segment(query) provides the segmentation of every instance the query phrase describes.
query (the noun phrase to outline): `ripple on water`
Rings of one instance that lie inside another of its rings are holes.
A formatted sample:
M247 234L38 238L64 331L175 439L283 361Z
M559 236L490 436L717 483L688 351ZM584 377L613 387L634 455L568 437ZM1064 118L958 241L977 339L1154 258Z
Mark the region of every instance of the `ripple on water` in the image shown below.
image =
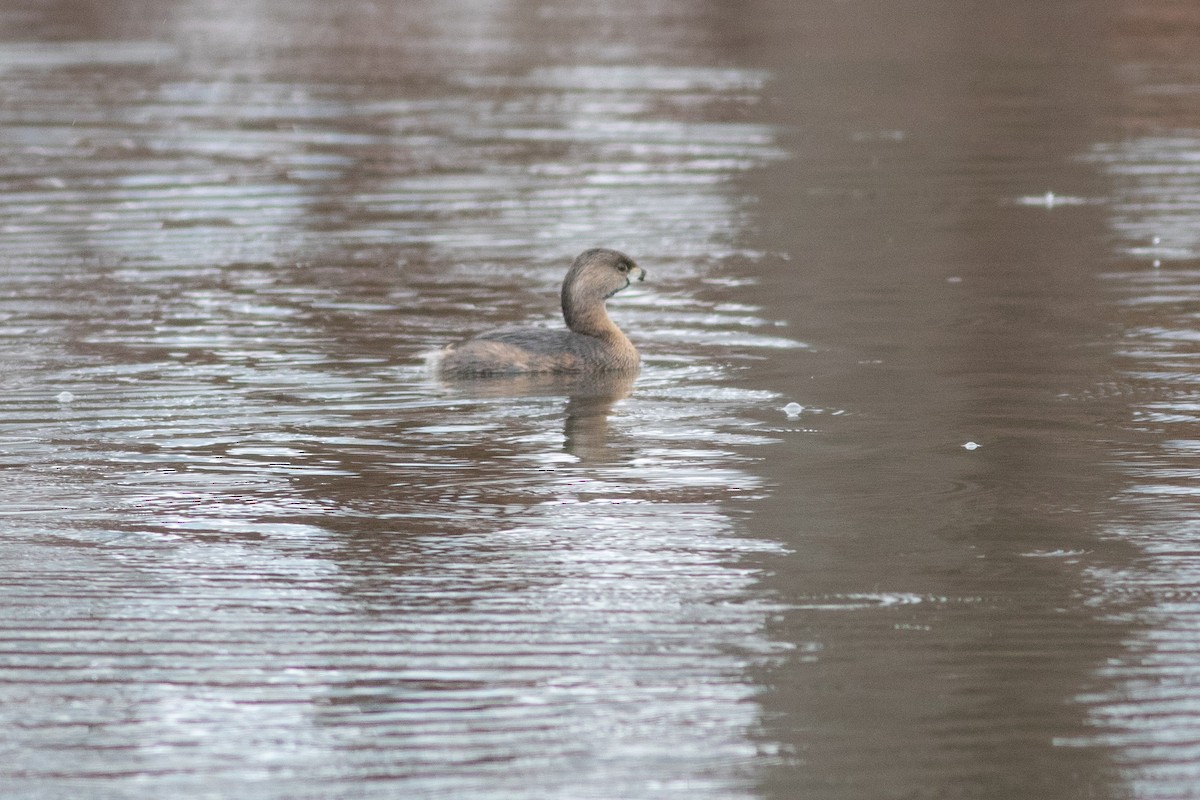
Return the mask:
M1 487L12 495L0 520L0 650L0 726L9 731L3 768L25 788L50 784L160 798L204 791L265 797L520 794L533 776L549 797L602 787L618 796L738 797L752 793L759 707L745 671L779 651L764 629L774 603L757 592L754 559L782 548L741 534L730 508L764 492L744 453L771 440L752 413L780 400L736 385L729 364L756 354L806 348L734 294L763 255L735 248L747 213L738 175L784 155L753 113L766 73L708 66L709 51L666 52L661 66L600 64L591 46L558 66L530 67L502 21L473 7L469 19L402 4L369 12L416 20L432 35L395 49L394 26L374 19L347 49L281 45L325 12L302 3L282 18L253 4L216 14L204 3L163 13L160 44L0 45L7 90L0 111L0 208L6 252L6 290L0 298L0 356L7 368ZM651 284L612 308L646 352L646 367L634 386L582 387L532 381L445 387L420 368L420 354L491 325L555 322L557 282L580 243L621 246L650 269ZM205 61L208 31L258 38L220 69ZM369 10L362 5L317 28L336 34ZM636 32L661 53L665 39L644 19ZM370 67L372 48L388 55L386 75Z
M1055 744L1068 747L1106 746L1116 750L1132 793L1138 796L1188 796L1197 784L1195 720L1198 651L1195 644L1200 616L1200 596L1196 591L1200 567L1195 555L1200 529L1196 522L1200 499L1200 473L1194 427L1200 417L1195 378L1196 318L1194 304L1200 277L1192 262L1200 255L1200 238L1192 221L1200 199L1200 175L1195 158L1197 142L1193 131L1171 131L1168 126L1161 135L1138 137L1095 147L1091 157L1115 186L1109 219L1122 253L1135 263L1103 275L1105 286L1123 315L1122 336L1115 348L1123 381L1101 391L1127 398L1132 429L1142 434L1124 448L1118 465L1128 484L1116 498L1129 515L1110 524L1109 535L1140 550L1140 558L1123 567L1092 567L1097 594L1091 601L1114 621L1131 626L1123 652L1096 669L1103 688L1079 694L1094 730L1089 736L1064 737Z
M901 592L877 592L855 593L821 595L801 599L795 607L800 610L819 611L857 611L923 604L930 605L949 605L972 604L988 602L984 597L952 597L925 595Z

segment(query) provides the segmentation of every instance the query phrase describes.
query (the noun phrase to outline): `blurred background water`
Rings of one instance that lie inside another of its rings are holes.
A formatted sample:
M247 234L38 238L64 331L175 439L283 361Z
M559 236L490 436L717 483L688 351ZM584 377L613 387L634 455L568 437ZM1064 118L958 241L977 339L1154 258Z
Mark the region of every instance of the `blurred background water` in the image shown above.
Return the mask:
M1200 466L1200 267L1200 11L1174 2L822 2L663 0L631 6L568 1L279 2L12 1L0 4L0 489L0 787L12 798L736 798L1200 798ZM610 308L644 353L638 378L440 382L424 366L429 351L502 323L556 324L556 289L573 255L595 245L624 249L650 276Z

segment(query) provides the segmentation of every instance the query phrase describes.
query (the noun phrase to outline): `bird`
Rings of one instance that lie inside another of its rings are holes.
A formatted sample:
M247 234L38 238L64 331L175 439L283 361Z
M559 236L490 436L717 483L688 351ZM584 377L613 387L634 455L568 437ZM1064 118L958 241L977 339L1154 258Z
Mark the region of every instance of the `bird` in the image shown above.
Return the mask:
M578 255L567 272L561 288L561 308L567 330L536 328L504 328L488 332L444 349L437 361L438 374L447 378L462 378L539 373L637 372L641 357L632 342L607 314L606 301L635 282L645 280L646 272L624 253L609 248L592 248Z

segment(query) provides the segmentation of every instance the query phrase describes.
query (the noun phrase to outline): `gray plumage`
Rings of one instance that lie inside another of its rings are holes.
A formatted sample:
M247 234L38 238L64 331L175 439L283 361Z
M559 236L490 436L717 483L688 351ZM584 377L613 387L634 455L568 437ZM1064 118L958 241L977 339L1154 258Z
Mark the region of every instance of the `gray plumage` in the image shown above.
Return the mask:
M628 338L609 317L605 305L607 299L630 285L633 280L644 280L645 272L627 256L615 250L599 248L585 251L575 259L564 280L561 293L562 312L569 330L554 330L531 328L508 328L489 332L443 351L438 371L447 378L544 372L569 373L637 370L639 363L639 354Z

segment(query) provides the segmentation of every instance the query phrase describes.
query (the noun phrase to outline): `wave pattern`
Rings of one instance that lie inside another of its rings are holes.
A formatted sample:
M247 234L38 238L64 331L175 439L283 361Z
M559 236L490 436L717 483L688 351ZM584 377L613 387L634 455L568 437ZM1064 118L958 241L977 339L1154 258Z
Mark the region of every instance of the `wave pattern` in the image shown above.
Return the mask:
M362 8L335 22L318 3L276 9L197 2L166 10L154 37L139 38L146 20L116 16L93 42L0 44L7 98L0 110L0 216L7 255L0 325L6 399L0 430L0 713L5 791L39 797L522 797L646 796L731 797L751 795L761 753L752 736L760 712L745 671L777 650L764 630L773 602L755 592L754 557L781 547L740 534L733 510L765 492L744 455L765 440L755 416L780 401L730 380L739 358L803 348L753 307L729 302L725 288L749 277L760 254L739 247L746 214L735 176L782 155L752 113L766 74L707 65L703 30L672 40L674 12L631 20L597 8L582 24L614 23L656 55L654 67L602 46L559 49L558 65L529 63L539 37L578 29L579 19L513 27L499 4L398 4L398 9ZM648 365L636 385L539 383L441 386L420 367L420 353L482 327L552 320L555 286L574 251L599 243L626 248L650 270L651 284L614 308L645 350Z
M1086 693L1079 699L1091 708L1090 717L1098 732L1093 736L1062 740L1059 745L1113 747L1132 797L1193 797L1200 778L1197 755L1200 744L1195 685L1200 678L1197 637L1200 626L1200 598L1194 589L1200 577L1200 563L1195 556L1200 527L1195 523L1200 509L1200 437L1195 424L1200 420L1196 345L1200 338L1194 306L1200 275L1194 267L1200 244L1192 221L1200 195L1200 172L1195 165L1196 139L1185 131L1096 148L1096 158L1116 185L1111 221L1130 267L1104 276L1122 312L1124 330L1118 348L1130 403L1132 433L1141 444L1129 446L1120 465L1128 484L1120 499L1128 519L1113 523L1110 536L1136 545L1142 557L1121 567L1093 570L1102 590L1096 606L1109 609L1111 620L1133 628L1122 657L1110 659L1098 675L1113 688Z

